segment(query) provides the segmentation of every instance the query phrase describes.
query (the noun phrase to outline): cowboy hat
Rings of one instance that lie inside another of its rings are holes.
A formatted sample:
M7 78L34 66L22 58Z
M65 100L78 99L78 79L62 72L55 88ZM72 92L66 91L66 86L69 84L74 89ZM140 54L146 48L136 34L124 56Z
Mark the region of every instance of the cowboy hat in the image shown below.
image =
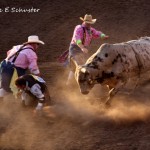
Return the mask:
M23 44L34 43L43 44L44 46L45 43L43 41L39 40L39 37L35 35L32 35L28 37L28 41Z
M96 21L96 19L92 19L92 15L87 15L87 14L83 17L85 18L80 17L80 20L84 21L85 23L94 24Z

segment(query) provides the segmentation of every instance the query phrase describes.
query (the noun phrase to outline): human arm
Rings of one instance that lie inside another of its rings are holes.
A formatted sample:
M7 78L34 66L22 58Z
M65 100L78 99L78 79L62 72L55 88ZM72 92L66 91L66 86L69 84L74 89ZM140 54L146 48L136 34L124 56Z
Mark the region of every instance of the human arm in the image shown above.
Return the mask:
M88 53L88 49L86 48L85 47L83 41L84 40L82 39L87 40L83 38L86 38L84 37L83 28L81 25L77 25L74 31L73 36L73 41L76 42L74 43L78 45L81 50L85 53Z
M37 98L38 102L38 103L35 109L37 111L41 111L45 102L45 97L41 90L41 88L39 84L37 83L35 84L31 87L30 92Z
M88 49L84 47L85 46L81 43L83 42L81 42L77 44L84 53L88 53Z
M99 38L99 37L104 40L104 39L108 39L109 37L109 36L100 31L95 30L97 29L92 28L91 31L92 29L92 34L93 38Z
M100 38L104 40L109 38L109 36L104 34L105 33L101 33L100 36Z
M31 73L35 75L38 75L39 77L40 73L37 63L37 58L38 60L36 53L32 50L30 50L27 56L28 61L29 63L28 67Z

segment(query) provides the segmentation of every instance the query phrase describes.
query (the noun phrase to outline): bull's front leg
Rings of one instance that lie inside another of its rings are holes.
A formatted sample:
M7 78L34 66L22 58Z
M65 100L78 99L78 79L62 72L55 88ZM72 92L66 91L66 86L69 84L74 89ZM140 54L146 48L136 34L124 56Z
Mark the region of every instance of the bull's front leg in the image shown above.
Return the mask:
M108 87L110 88L109 93L109 95L107 99L105 104L107 108L108 107L112 105L111 104L112 100L117 93L123 86L125 83L121 81L119 81L116 85L116 86L112 88Z

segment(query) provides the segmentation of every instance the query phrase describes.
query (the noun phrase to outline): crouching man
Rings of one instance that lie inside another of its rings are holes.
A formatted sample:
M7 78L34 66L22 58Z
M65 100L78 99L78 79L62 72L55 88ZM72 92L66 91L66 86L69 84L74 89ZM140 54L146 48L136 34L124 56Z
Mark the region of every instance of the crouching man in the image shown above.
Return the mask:
M21 94L22 103L24 106L28 106L35 107L35 112L42 112L43 106L51 105L51 101L48 89L46 85L46 83L41 77L29 74L28 74L21 76L15 80L15 84L19 90L20 89L22 91Z

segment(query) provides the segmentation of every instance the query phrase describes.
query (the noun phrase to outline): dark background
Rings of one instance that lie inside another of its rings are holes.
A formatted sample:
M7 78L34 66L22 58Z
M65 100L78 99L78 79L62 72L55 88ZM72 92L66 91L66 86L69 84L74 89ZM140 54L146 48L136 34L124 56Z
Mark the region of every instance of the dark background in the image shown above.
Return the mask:
M0 38L1 36L0 44L0 48L1 52L0 59L6 58L6 51L10 49L14 45L20 44L26 42L29 35L38 35L45 43L45 45L40 47L38 52L39 56L39 62L43 62L47 61L51 62L56 61L56 57L58 56L69 47L69 45L73 32L75 25L83 23L78 17L84 17L85 14L90 14L98 21L92 26L99 30L100 30L110 36L110 39L106 41L97 40L92 42L91 49L93 52L97 50L102 43L105 42L113 43L126 41L136 39L142 36L149 36L150 30L149 31L150 21L150 1L146 0L88 0L76 0L72 1L68 0L44 0L46 1L38 0L10 0L0 0L0 8L3 9L6 7L14 8L19 8L19 7L23 9L34 8L40 9L40 11L36 13L30 13L26 12L22 13L16 12L15 13L9 12L0 12Z

